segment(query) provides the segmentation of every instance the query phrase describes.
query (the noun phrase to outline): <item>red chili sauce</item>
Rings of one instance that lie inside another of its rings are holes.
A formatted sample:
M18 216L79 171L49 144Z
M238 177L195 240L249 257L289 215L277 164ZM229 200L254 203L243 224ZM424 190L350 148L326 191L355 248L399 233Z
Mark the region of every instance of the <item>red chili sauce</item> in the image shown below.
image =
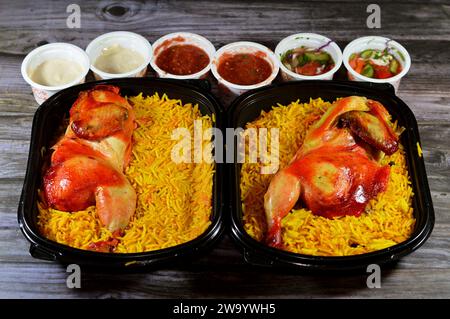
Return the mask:
M225 79L225 80L234 84L243 85L253 85L264 81L272 74L272 66L263 58L256 54L243 54L235 54L223 55L219 62L217 70L221 77Z
M188 44L176 44L165 49L157 56L155 63L159 68L168 73L176 75L188 75L197 73L206 67L210 60L206 52L200 48L196 46Z

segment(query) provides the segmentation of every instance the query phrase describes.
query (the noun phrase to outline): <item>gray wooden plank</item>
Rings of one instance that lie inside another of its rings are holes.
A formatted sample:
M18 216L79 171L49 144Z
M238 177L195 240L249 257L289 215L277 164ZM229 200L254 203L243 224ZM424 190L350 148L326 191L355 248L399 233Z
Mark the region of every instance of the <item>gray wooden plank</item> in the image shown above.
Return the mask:
M446 93L440 94L432 93L428 91L419 89L420 93L414 91L412 86L408 87L405 82L405 87L400 88L398 95L411 109L420 125L420 129L423 130L421 126L429 123L442 123L444 122L449 123L448 118L450 114L450 96L446 96Z
M33 298L164 298L176 296L180 298L198 297L208 298L212 296L240 298L316 298L320 297L357 298L449 298L450 269L442 269L438 275L425 267L419 270L406 268L402 264L392 269L382 268L381 289L368 289L366 285L367 275L332 275L312 276L286 273L274 271L250 268L243 269L239 272L213 269L203 270L200 276L198 271L161 270L146 274L113 275L106 273L81 273L81 289L67 289L66 284L67 274L64 267L52 264L15 264L2 263L0 267L0 271L5 274L0 282L0 297ZM25 273L28 281L22 280Z
M215 41L223 43L241 40L257 40L264 43L269 42L275 37L280 39L295 30L301 30L327 34L336 40L345 40L367 34L380 34L379 30L367 29L365 21L368 15L366 11L367 3L343 2L318 2L314 3L285 1L273 2L246 2L245 6L235 2L214 2L202 0L195 3L166 1L140 3L134 2L116 2L115 6L123 6L121 15L105 2L88 1L82 3L82 29L67 29L66 24L67 15L66 10L67 2L50 2L37 6L31 6L25 1L16 1L3 5L2 11L10 13L0 16L0 27L3 31L0 37L0 52L12 54L22 54L29 51L42 41L53 42L59 39L64 39L80 46L84 46L94 37L100 33L120 29L125 29L141 33L152 41L164 34L180 30L200 32ZM383 33L399 40L413 39L426 40L448 40L448 32L450 21L442 4L385 2L381 5Z
M0 139L0 178L22 178L25 176L26 164L28 157L29 141L21 140L6 140Z
M12 142L14 140L30 140L31 134L31 129L33 117L30 115L25 116L21 115L12 115L10 116L0 116L0 139L6 139Z
M8 90L0 91L1 98L0 101L0 117L5 116L19 116L32 117L39 105L36 103L29 87L21 89Z
M53 41L64 34L72 42L82 45L96 33L120 28L139 32L151 39L166 33L182 30L189 31L202 30L206 36L214 37L216 41L227 42L242 39L252 40L273 37L281 38L286 35L286 30L298 29L328 34L336 40L343 40L356 37L362 34L379 34L378 30L368 30L365 22L367 15L366 11L367 3L343 2L317 3L284 1L276 2L249 2L244 5L231 1L225 2L197 1L195 6L188 2L179 2L169 1L138 3L134 2L116 2L115 6L122 6L124 15L118 14L103 2L89 1L82 4L82 26L80 30L66 29L66 10L67 2L51 2L48 6L30 7L27 1L16 1L7 7L13 14L1 16L0 24L5 30L0 51L13 54L27 52L41 41ZM382 27L384 33L398 39L425 39L448 40L446 33L450 24L446 12L441 4L387 2L382 4ZM332 23L346 26L344 28L329 28Z
M225 238L210 254L194 262L185 262L180 265L163 267L159 270L146 273L134 273L118 276L105 272L82 270L82 289L68 289L65 284L67 274L64 267L59 264L34 260L26 254L27 245L24 240L10 243L17 248L1 246L1 255L9 258L0 260L0 297L67 298L127 298L172 297L176 288L176 297L270 297L274 298L287 297L314 298L318 297L385 298L400 297L404 298L421 297L449 297L450 273L444 262L448 255L429 253L428 243L418 251L404 258L396 265L382 267L382 289L368 289L365 284L367 275L363 273L357 274L322 275L263 269L250 266L240 265L240 256L233 252L229 239ZM0 230L0 239L3 239L4 230ZM232 255L225 253L232 251Z

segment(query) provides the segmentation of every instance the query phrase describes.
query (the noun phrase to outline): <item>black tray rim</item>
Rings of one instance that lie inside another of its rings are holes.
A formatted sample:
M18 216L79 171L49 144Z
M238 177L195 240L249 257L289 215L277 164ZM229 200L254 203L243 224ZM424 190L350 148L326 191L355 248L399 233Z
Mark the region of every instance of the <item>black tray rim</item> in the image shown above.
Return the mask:
M232 189L232 195L228 204L231 211L231 237L243 252L246 262L255 266L266 267L275 267L322 271L327 270L336 271L357 270L372 264L384 264L393 262L414 251L424 244L431 234L436 220L423 157L418 156L414 160L424 174L420 174L421 193L414 196L422 196L426 203L425 220L425 225L413 236L403 242L387 248L368 253L348 256L315 256L290 252L267 246L251 237L244 229L239 216L241 211L240 204L240 189L237 183L239 173L236 164L228 164L228 173L231 178L230 185ZM377 84L373 83L333 80L329 81L315 80L306 80L304 81L293 81L273 84L249 91L236 98L227 112L227 126L235 128L236 114L239 110L239 106L249 99L253 99L268 91L286 87L311 86L322 86L333 85L341 89L353 88L357 90L364 90L386 96L402 105L408 114L413 135L419 144L420 138L417 122L414 114L407 104L400 99L395 93L394 87L389 84Z
M34 192L37 190L28 190L27 185L32 177L31 164L34 158L31 151L37 147L35 138L43 112L56 100L70 91L82 91L102 84L119 86L125 82L135 82L141 85L147 83L151 85L157 83L168 84L181 89L189 90L209 101L214 111L216 127L222 128L223 114L223 107L210 92L210 83L206 80L185 80L167 79L151 77L143 78L125 78L91 81L67 88L58 92L38 107L33 118L29 152L25 177L18 207L18 221L19 227L24 236L30 243L30 254L35 258L66 263L75 262L79 264L91 266L110 266L114 268L126 267L131 268L159 264L186 256L195 255L212 247L218 240L224 231L223 214L223 195L220 189L221 185L216 185L218 198L217 208L216 217L202 234L193 240L174 246L152 251L137 253L102 253L71 247L46 238L34 230L25 216L24 205L25 196L29 196L28 191ZM214 183L223 181L224 170L221 164L216 163Z

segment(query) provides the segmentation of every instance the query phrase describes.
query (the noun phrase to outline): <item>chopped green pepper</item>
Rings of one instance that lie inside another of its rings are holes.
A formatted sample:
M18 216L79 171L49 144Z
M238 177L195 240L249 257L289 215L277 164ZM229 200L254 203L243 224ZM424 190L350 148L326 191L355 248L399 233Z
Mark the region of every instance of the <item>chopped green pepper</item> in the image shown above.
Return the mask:
M395 59L394 59L390 62L390 66L389 69L391 73L396 74L398 72L399 64L397 60Z
M372 78L374 75L374 71L373 67L369 64L366 64L362 70L361 74L367 77L368 77Z

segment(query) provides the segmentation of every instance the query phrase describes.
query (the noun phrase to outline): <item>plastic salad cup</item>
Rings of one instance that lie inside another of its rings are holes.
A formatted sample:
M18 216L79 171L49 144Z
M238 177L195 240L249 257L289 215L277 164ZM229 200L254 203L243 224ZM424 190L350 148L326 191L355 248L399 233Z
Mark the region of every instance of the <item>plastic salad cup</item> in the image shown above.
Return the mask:
M394 87L397 92L402 78L406 75L410 68L411 64L411 59L409 54L405 48L402 45L395 41L385 37L375 36L366 36L354 40L345 47L343 54L343 59L344 65L347 70L348 78L353 81L359 81L377 83L388 83L394 86ZM349 59L352 54L361 52L367 49L385 50L387 48L389 53L395 57L401 65L402 71L396 75L385 79L379 79L367 77L356 72L349 64Z
M275 50L275 54L277 57L277 61L280 67L282 79L285 81L300 80L331 80L336 71L339 69L342 63L342 53L339 47L335 42L324 36L312 33L298 33L285 38L279 42ZM334 67L326 73L311 76L299 74L288 69L281 61L281 57L289 50L297 48L302 46L314 49L320 49L328 53L332 58L334 62Z
M206 38L197 34L186 32L178 32L174 33L168 34L160 38L153 43L153 57L150 63L152 67L156 72L158 77L164 78L183 79L200 79L205 78L210 70L212 61L216 52L214 45ZM203 50L209 56L209 63L201 70L193 74L179 75L169 73L163 70L156 64L156 60L161 52L174 45L193 45Z

